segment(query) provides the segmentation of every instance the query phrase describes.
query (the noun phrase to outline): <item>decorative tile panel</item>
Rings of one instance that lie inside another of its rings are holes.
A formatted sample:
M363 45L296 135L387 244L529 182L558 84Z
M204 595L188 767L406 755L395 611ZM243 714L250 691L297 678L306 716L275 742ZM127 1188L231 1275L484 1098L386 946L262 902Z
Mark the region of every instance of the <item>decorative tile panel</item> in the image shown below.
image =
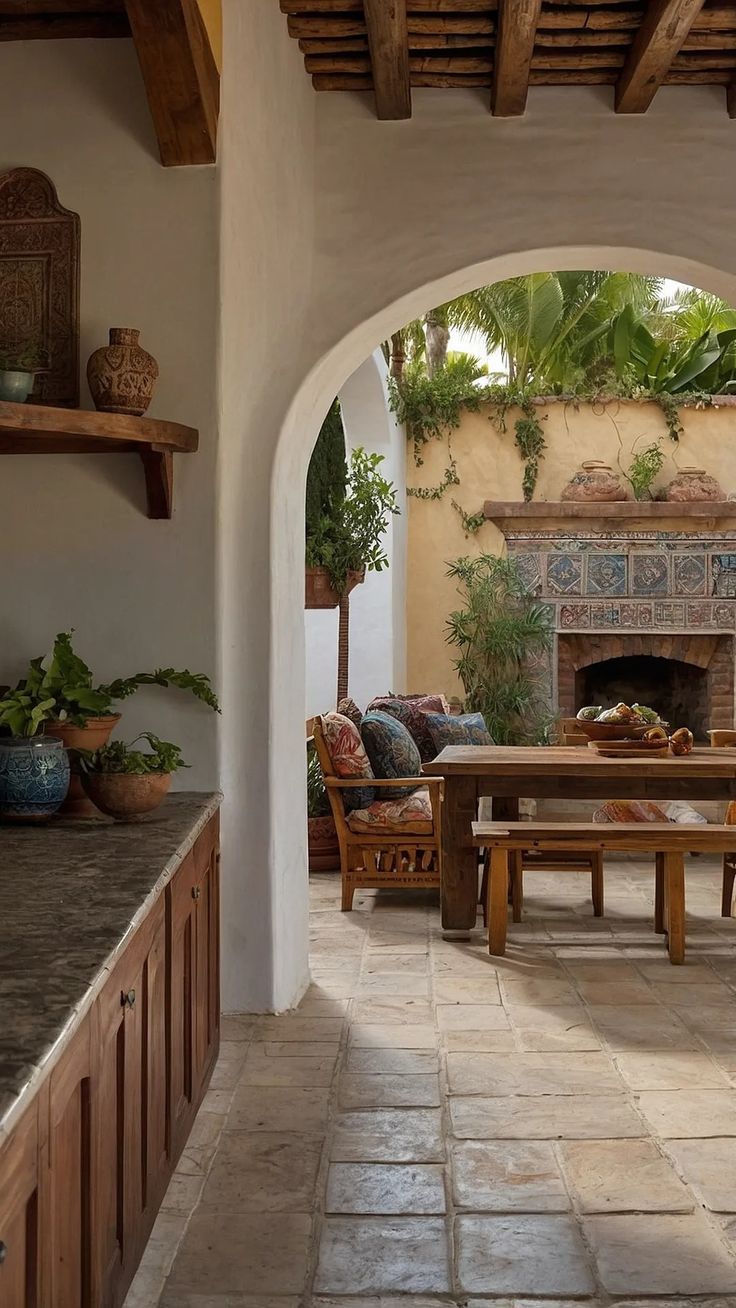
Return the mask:
M521 551L511 551L522 579L530 591L537 594L541 589L542 574L540 564L540 556L536 553Z
M673 588L676 595L692 596L706 594L707 562L705 554L694 554L676 553L673 558Z
M681 603L663 602L654 604L654 625L658 626L671 627L678 624L681 626L685 623L685 605Z
M669 568L667 555L662 553L632 553L630 560L631 595L665 595L669 594Z
M547 556L546 584L548 593L561 595L580 594L582 587L582 554L555 553Z
M621 614L619 604L593 603L590 606L590 619L592 627L605 629L618 628L621 624Z
M727 554L713 554L711 561L711 565L713 585L712 593L717 596L732 599L736 598L736 552Z
M576 629L589 627L590 623L590 606L584 602L580 604L565 604L561 605L559 613L560 617L560 626L564 629Z
M600 553L591 555L587 562L587 593L591 595L612 596L621 596L627 594L627 558L625 554Z

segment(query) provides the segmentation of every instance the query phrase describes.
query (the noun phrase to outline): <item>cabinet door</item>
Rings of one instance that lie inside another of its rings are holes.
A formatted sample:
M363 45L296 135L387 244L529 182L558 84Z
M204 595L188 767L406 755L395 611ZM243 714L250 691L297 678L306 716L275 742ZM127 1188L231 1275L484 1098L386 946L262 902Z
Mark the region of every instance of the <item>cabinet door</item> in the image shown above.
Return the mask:
M8 1140L0 1149L0 1175L3 1181L0 1196L0 1303L3 1308L38 1308L39 1300L38 1231L39 1215L37 1104L34 1104L17 1126Z
M208 825L180 866L169 887L170 1029L171 1104L172 1138L174 1157L178 1157L185 1143L208 1076L216 1056L219 1040L219 877L218 826L216 817Z
M169 1171L169 1150L166 1109L166 995L164 898L160 898L118 961L96 1004L96 1069L94 1186L97 1299L105 1307L119 1303L135 1269L163 1195Z
M47 1100L44 1094L40 1100L42 1142L41 1165L43 1250L42 1255L43 1303L71 1308L90 1308L92 1301L91 1265L91 1104L90 1019L88 1015L75 1033L50 1075Z

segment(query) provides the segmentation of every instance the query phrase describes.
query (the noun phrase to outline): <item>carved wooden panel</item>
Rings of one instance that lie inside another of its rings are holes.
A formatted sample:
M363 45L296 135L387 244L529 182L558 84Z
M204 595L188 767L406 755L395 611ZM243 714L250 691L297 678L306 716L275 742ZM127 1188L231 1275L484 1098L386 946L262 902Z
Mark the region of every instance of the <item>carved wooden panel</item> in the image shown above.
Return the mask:
M0 354L14 358L39 351L48 370L38 375L32 398L35 403L79 407L79 313L80 217L61 206L52 180L36 169L22 167L0 175Z

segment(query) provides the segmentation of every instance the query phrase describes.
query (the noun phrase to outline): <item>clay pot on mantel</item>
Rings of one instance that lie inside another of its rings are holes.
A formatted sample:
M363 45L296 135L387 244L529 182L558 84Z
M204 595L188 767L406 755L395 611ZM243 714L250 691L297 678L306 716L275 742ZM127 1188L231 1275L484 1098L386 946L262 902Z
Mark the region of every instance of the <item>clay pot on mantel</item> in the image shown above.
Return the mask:
M723 502L726 498L722 488L715 478L708 474L702 469L689 466L680 469L677 475L666 487L664 493L664 499L669 502Z
M111 328L109 332L109 345L94 351L87 364L87 379L94 404L98 411L140 416L144 414L150 405L159 371L155 358L138 344L139 330L128 328Z
M631 493L621 482L619 477L610 466L600 460L589 460L582 463L581 469L575 474L562 492L561 501L586 502L618 502L631 500Z

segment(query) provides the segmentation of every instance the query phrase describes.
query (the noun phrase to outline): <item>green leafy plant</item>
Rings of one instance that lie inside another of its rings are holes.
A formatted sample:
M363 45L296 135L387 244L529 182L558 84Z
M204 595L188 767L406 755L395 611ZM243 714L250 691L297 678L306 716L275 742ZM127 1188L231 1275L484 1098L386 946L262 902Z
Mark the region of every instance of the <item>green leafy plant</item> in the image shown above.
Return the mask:
M404 369L401 385L391 379L389 393L390 403L398 422L406 426L407 436L413 442L415 462L420 467L422 462L421 448L428 440L444 438L459 425L464 410L477 412L486 397L484 387L477 384L485 374L485 368L468 354L449 355L445 366L430 374L426 371L422 357Z
M220 712L219 703L208 678L203 674L166 668L95 686L91 670L73 650L71 631L59 633L56 637L51 653L31 660L27 673L13 690L6 691L0 698L0 725L9 729L12 734L33 735L50 719L68 721L82 727L89 717L103 716L113 712L116 702L126 699L143 685L155 685L186 690L215 711Z
M465 689L466 709L481 712L494 739L498 744L538 744L547 738L552 718L543 693L548 676L546 657L554 636L550 608L538 601L528 587L513 559L485 554L473 559L463 557L448 567L448 576L457 579L464 606L448 616L446 641L460 651L454 664Z
M665 460L665 456L659 442L653 442L642 450L634 453L632 460L625 474L632 487L636 500L644 500L650 497L650 490L655 478L661 470Z
M171 742L164 741L152 733L146 731L127 744L122 741L111 742L94 751L74 751L81 771L88 774L93 773L140 775L171 773L189 766L182 760L180 747ZM133 748L143 739L148 743L149 751Z
M308 817L313 818L327 816L331 811L320 763L313 743L309 742L307 746L307 807Z
M365 570L381 572L389 564L382 542L391 516L399 512L396 489L380 472L383 456L358 448L351 453L344 497L320 515L306 541L306 565L326 567L336 591L342 595L347 583L348 573Z
M709 328L694 339L677 341L657 340L629 303L613 320L610 329L610 338L617 376L629 378L653 393L664 392L675 395L697 390L713 394L736 389L736 325L719 331Z

